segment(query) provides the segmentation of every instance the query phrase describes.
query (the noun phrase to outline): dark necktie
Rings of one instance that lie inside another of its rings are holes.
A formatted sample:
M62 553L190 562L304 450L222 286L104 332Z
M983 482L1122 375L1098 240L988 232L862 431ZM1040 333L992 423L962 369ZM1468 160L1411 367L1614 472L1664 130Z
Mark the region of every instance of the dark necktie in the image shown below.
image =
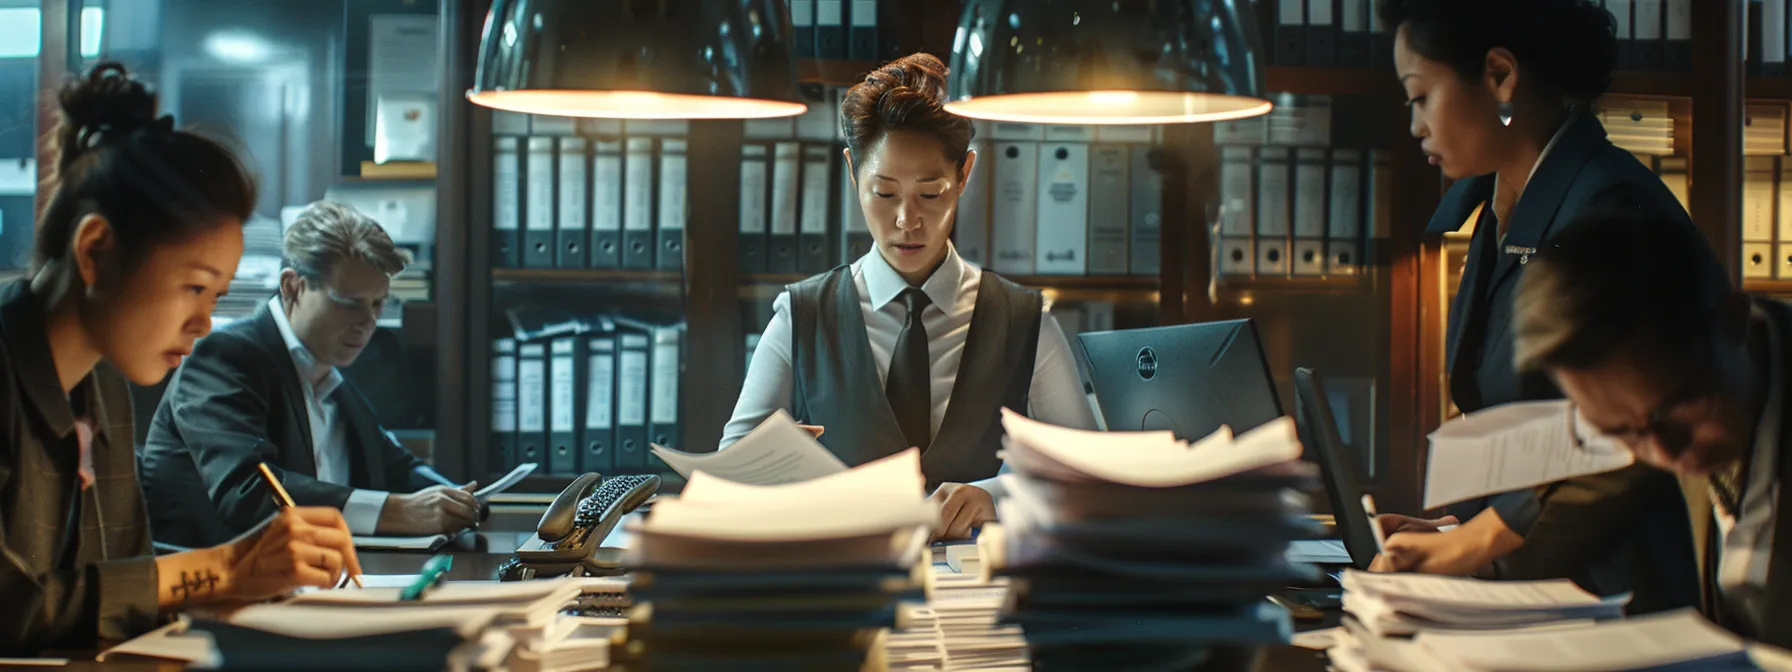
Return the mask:
M931 442L931 367L926 330L921 315L931 301L920 289L911 287L899 295L907 310L906 320L895 342L886 384L886 394L892 410L909 446L925 450Z

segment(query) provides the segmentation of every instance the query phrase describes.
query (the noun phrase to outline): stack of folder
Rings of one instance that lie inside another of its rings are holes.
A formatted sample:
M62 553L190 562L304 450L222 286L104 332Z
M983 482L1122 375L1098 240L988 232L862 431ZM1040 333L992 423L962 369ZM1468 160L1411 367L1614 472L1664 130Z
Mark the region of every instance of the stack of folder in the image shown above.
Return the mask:
M1315 487L1316 470L1299 460L1302 452L1292 421L1282 417L1235 439L1226 428L1191 446L1167 432L1100 433L1050 426L1005 410L1005 461L1016 473L1004 475L1010 496L1000 504L1001 526L983 530L984 564L997 574L1016 579L1016 597L1006 620L1024 627L1035 662L1052 665L1186 669L1257 646L1288 642L1292 632L1288 614L1264 599L1273 590L1318 579L1314 566L1288 562L1284 556L1290 541L1318 537L1321 532L1307 516L1303 491Z
M1627 594L1601 598L1566 580L1493 582L1441 576L1398 574L1377 574L1347 569L1343 576L1345 611L1367 632L1378 637L1414 634L1423 630L1482 630L1620 618L1631 596Z
M702 471L694 472L680 497L659 499L644 523L633 528L637 538L625 561L635 570L632 596L646 603L635 610L628 649L629 669L861 669L881 632L896 625L898 601L916 598L929 527L937 521L938 508L924 499L918 451L911 450L843 472L787 485L753 486L725 480Z

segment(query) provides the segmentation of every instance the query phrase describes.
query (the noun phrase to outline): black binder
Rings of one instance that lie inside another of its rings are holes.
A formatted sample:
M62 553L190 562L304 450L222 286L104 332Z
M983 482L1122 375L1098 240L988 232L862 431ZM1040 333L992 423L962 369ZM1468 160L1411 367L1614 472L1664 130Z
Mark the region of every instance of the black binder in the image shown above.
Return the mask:
M579 424L579 444L582 448L579 464L580 472L610 473L615 469L614 452L615 442L616 339L613 324L601 319L597 328L585 338L584 394L582 398L585 409Z
M577 136L560 139L557 242L556 249L556 266L560 268L586 268L588 263L587 246L591 235L589 213L589 159L586 140Z
M742 274L767 273L767 223L769 211L768 202L770 178L769 146L764 144L745 144L742 148L739 254Z
M617 339L616 436L615 469L622 473L640 473L646 470L649 438L648 431L648 407L650 376L650 331L637 325L625 325L623 320L618 320Z
M853 60L868 61L878 60L880 56L878 23L879 4L878 0L850 0L847 4L849 31L848 57Z
M488 462L488 469L493 473L506 473L516 466L517 432L517 376L516 341L510 338L501 338L493 340L491 353L492 415L491 426L493 449Z
M661 270L681 270L684 266L684 247L688 210L688 184L687 141L683 138L664 138L659 142L657 199L658 205L654 232L659 245L655 255L657 268Z
M596 138L593 144L590 199L591 203L590 225L589 264L591 268L619 268L621 261L624 191L622 139L618 136Z
M492 263L494 267L509 268L518 266L520 241L522 186L521 179L521 138L513 136L494 137L493 198L494 245Z
M556 182L555 137L535 136L528 139L526 145L524 185L526 197L523 212L523 238L522 263L525 268L552 268L555 264L556 232Z
M1336 17L1338 22L1337 61L1339 66L1351 68L1369 68L1372 61L1370 53L1371 43L1370 35L1368 31L1370 15L1374 10L1375 0L1340 0Z
M845 23L845 0L815 0L815 10L816 58L823 59L843 60L848 58L847 43L847 27Z
M1298 66L1307 64L1306 50L1308 41L1305 6L1306 0L1270 0L1273 4L1272 12L1275 41L1273 61L1276 66Z
M548 400L548 442L547 471L553 475L577 475L579 452L577 444L579 380L577 344L580 338L568 336L555 339L549 343L548 372L549 393Z
M654 144L652 137L627 137L624 158L623 243L621 254L622 268L646 270L654 268L655 232L655 177L653 148Z
M793 32L792 36L794 57L809 59L815 58L815 0L788 0Z
M831 166L833 147L831 143L804 143L802 152L801 185L799 217L799 246L798 269L803 275L823 272L834 266L832 251L838 246L830 246L830 224L833 220L829 207L831 194L835 191Z
M1307 0L1307 43L1306 64L1319 67L1332 67L1337 65L1337 47L1338 33L1337 0Z
M651 331L649 423L649 435L651 443L671 448L681 448L681 394L683 369L682 326L655 326Z
M544 447L548 439L546 418L548 390L546 347L542 342L518 344L517 402L518 408L517 463L542 463L546 454Z

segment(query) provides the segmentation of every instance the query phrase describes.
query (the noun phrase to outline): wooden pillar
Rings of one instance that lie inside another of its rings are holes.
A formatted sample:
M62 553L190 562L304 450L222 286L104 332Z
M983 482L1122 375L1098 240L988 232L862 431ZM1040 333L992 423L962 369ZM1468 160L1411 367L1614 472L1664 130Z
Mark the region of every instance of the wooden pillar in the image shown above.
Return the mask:
M1742 163L1742 125L1744 86L1743 3L1731 0L1692 3L1693 52L1693 90L1692 149L1690 167L1690 194L1692 219L1703 232L1735 281L1739 282Z

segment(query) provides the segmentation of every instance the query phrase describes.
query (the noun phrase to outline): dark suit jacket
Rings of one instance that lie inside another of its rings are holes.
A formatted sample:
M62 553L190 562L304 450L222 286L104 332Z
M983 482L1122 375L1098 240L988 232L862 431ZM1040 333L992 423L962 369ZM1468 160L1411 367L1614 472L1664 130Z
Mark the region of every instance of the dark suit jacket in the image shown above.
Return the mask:
M1777 467L1780 487L1773 529L1773 544L1769 561L1767 589L1768 599L1761 621L1767 626L1763 632L1749 632L1717 607L1715 602L1717 561L1712 517L1713 511L1706 478L1690 479L1686 493L1689 506L1700 518L1696 523L1694 546L1700 551L1705 596L1704 611L1714 622L1737 631L1744 636L1784 648L1792 648L1792 486L1792 426L1787 426L1784 419L1792 417L1792 394L1782 394L1781 407L1764 409L1763 413L1777 413L1782 418ZM1782 381L1792 381L1792 302L1757 297L1754 304L1777 326L1780 336L1779 353Z
M1596 208L1651 208L1670 215L1682 226L1693 226L1681 205L1654 174L1626 151L1611 144L1597 118L1583 112L1571 118L1565 131L1531 177L1510 215L1505 241L1498 241L1498 226L1492 215L1493 175L1457 181L1446 194L1426 230L1433 234L1456 230L1485 203L1470 246L1462 283L1449 311L1447 357L1452 395L1464 413L1514 401L1560 398L1560 393L1543 374L1520 375L1513 364L1512 298L1529 256L1570 225L1578 215ZM1466 520L1486 508L1494 508L1509 527L1527 539L1524 547L1496 564L1500 576L1508 578L1572 578L1605 595L1634 589L1633 613L1689 606L1698 600L1696 558L1683 550L1690 531L1676 478L1641 465L1607 474L1585 477L1451 507L1451 512ZM1643 186L1651 198L1642 203L1617 203L1605 196L1609 188L1623 184Z
M198 547L223 542L274 514L276 506L256 467L265 460L298 505L342 507L354 489L408 492L436 484L415 471L424 464L385 434L367 400L346 379L331 395L347 428L350 485L344 486L318 481L309 415L300 378L270 310L264 306L253 318L233 323L202 339L171 379L154 419L143 452L143 479L152 510L152 529L157 542Z
M66 397L50 353L42 302L19 280L0 286L0 545L0 593L7 603L0 611L0 655L31 656L47 649L94 649L104 640L117 641L141 634L158 624L157 575L143 497L137 483L132 445L132 410L126 381L116 370L102 363ZM75 407L83 407L95 428L91 452L95 482L89 489L79 489Z

